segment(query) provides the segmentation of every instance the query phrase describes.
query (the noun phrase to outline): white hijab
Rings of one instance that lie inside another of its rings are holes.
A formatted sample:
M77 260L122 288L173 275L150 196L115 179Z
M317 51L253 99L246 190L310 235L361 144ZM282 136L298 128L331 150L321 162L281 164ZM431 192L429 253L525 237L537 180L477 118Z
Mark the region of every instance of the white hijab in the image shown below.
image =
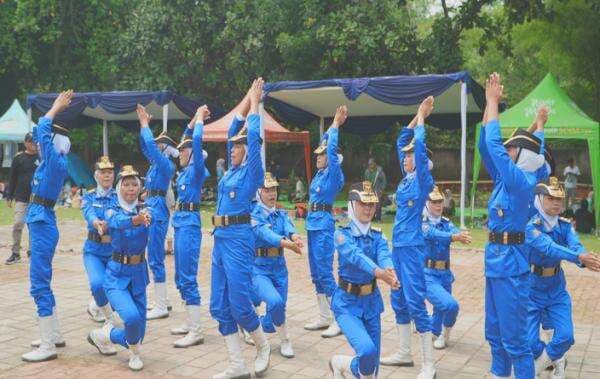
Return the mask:
M432 224L436 225L440 223L441 221L442 216L441 215L437 216L433 215L429 209L427 205L428 201L427 201L424 208L423 209L423 215L428 218L428 219Z
M357 217L354 211L354 203L356 200L352 201L348 201L347 205L348 211L348 215L349 219L353 222L363 236L367 234L369 231L371 227L371 222L365 223L360 222Z
M526 172L534 172L545 164L545 159L543 154L537 154L529 149L520 148L520 151L518 155L518 159L516 163L517 167Z
M52 140L55 150L58 154L62 154L64 155L68 154L70 150L70 146L71 146L69 137L60 134L54 133L52 137Z
M542 219L544 228L546 231L550 231L556 226L558 222L559 216L551 216L547 214L544 210L543 205L543 194L539 194L535 196L534 203L535 208L537 209Z
M169 145L165 145L167 146L162 150L162 154L168 158L178 158L179 156L179 150L178 150L174 147Z
M189 148L185 148L190 150L190 157L188 162L188 166L192 164L194 162L194 158L192 149L190 146ZM203 159L206 160L208 156L208 153L203 149L202 151L203 155ZM179 155L179 152L178 153Z
M407 172L405 176L408 179L413 179L416 175L416 165L415 168L412 172ZM428 169L430 172L433 168L433 163L429 158L428 160Z
M260 195L262 188L259 188L256 193L256 200L259 206L260 206L265 210L267 211L269 215L270 215L277 210L276 205L272 207L267 206L262 200Z
M136 196L136 198L133 202L129 203L124 200L121 194L121 187L122 179L117 182L116 189L118 201L120 207L130 213L134 212L138 204L138 199ZM135 177L136 180L141 189L141 180L137 177Z
M108 188L109 189L104 189L100 184L99 176L101 172L101 170L95 170L94 173L94 178L96 182L97 185L96 190L96 194L100 197L107 197L110 193L112 189L112 187Z

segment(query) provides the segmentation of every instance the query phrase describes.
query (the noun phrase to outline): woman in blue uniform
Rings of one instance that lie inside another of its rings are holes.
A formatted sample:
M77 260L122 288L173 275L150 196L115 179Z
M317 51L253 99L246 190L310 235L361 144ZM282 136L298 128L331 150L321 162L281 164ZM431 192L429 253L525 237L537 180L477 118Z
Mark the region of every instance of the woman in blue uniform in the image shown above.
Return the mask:
M426 288L424 271L425 255L425 245L421 223L423 207L433 187L433 179L430 172L432 164L428 157L428 153L425 143L425 120L432 112L434 99L430 96L421 103L416 116L406 128L402 129L397 140L397 151L401 169L405 176L399 184L396 193L397 210L393 230L393 262L401 284L401 289L391 292L391 303L396 315L397 328L399 335L399 350L394 354L381 360L382 365L412 366L410 319L414 320L417 330L420 335L422 355L422 368L418 379L430 379L435 377L431 329L431 321L425 305Z
M147 246L149 225L151 224L151 214L138 206L138 197L140 193L142 184L138 173L131 165L124 165L117 177L116 191L117 195L117 204L106 211L106 219L109 233L111 237L112 257L108 264L105 275L104 288L111 305L123 320L124 328L117 328L110 323L106 323L102 328L93 330L88 334L88 340L102 355L113 355L117 353L111 344L119 344L129 350L129 366L132 371L139 371L144 367L140 355L140 347L145 333L146 323L146 287L149 282L148 269L145 259L145 250Z
M177 190L178 198L172 223L175 231L174 247L175 251L175 278L176 286L186 304L187 320L183 325L172 329L171 334L186 334L175 342L173 347L182 348L200 344L204 342L200 320L200 294L197 279L202 234L201 229L200 206L202 186L205 179L205 153L202 148L203 121L211 115L207 105L199 107L192 121L185 130L182 142L178 145L180 165L182 169L177 179Z
M335 247L339 256L338 283L332 299L332 309L338 324L355 352L356 356L334 355L329 362L334 378L375 378L378 372L381 334L381 321L380 316L384 309L382 298L375 279L383 280L393 289L398 289L399 285L393 264L387 240L380 229L371 227L371 222L376 212L378 199L369 181L352 184L348 197L348 214L351 222L345 227L339 227L335 232Z
M60 93L55 100L51 108L44 117L40 118L38 125L33 131L34 142L38 143L38 147L41 163L37 168L32 179L32 195L26 218L30 235L30 293L36 304L41 336L38 347L34 350L21 356L25 362L38 362L57 358L56 345L65 346L56 312L56 302L50 286L52 277L52 261L59 236L54 209L55 203L62 189L63 183L67 176L67 163L66 156L70 149L69 131L63 127L52 123L57 115L69 106L74 92L70 90Z
M531 285L528 312L529 343L535 359L536 376L552 364L554 368L552 379L565 378L566 353L574 342L571 299L566 287L566 280L560 261L565 260L595 271L600 270L600 258L586 252L569 220L558 216L562 213L565 193L556 176L538 184L535 189L535 208L537 213L528 224L526 230L526 243L531 249L530 261L531 265L530 281ZM547 343L541 342L539 333L542 315L546 315L554 330L551 340Z
M151 270L154 282L154 305L147 313L147 319L150 320L169 317L169 315L165 268L164 264L165 256L165 241L169 223L169 211L166 201L166 196L175 170L175 166L171 159L179 156L175 141L163 132L155 140L149 125L152 118L143 106L138 104L137 113L140 124L140 146L142 152L150 164L149 168L145 176L145 181L144 185L146 192L145 206L152 210L153 222L150 226L148 248L148 263Z
M338 150L338 141L339 127L343 125L347 117L347 106L339 106L336 111L332 125L322 138L321 145L313 152L317 155L316 164L318 171L311 183L309 194L309 212L306 223L309 265L312 281L315 286L319 311L319 318L303 327L307 330L316 330L327 329L322 333L322 337L335 337L342 332L331 315L330 309L331 297L335 288L335 283L333 275L333 259L334 253L333 238L335 222L332 213L333 204L338 193L343 188L344 178L341 166L343 158Z
M297 233L291 220L285 210L278 210L276 207L279 184L270 172L266 172L263 186L258 190L256 204L252 212L252 220L254 224L255 242L256 253L252 275L253 289L259 304L264 301L267 306L267 314L261 319L264 331L274 328L281 339L280 354L287 358L292 358L294 354L285 321L285 315L288 290L288 272L286 262L283 253L284 248L292 250L297 254L302 254L303 241Z
M228 150L229 168L219 183L216 213L212 218L214 228L214 246L212 254L210 314L219 324L219 332L224 336L230 359L230 365L225 371L214 376L218 379L235 378L250 378L250 374L245 364L238 335L238 324L251 334L256 346L257 354L254 364L256 376L263 375L269 367L270 353L270 346L260 325L259 319L250 301L250 291L252 283L251 274L255 251L254 236L251 224L252 201L265 177L261 157L260 119L258 108L261 98L264 81L260 78L254 81L248 95L243 102L242 116L249 110L249 115L246 121L247 127L242 128L244 121L236 116L233 120L229 130Z
M433 305L432 324L432 333L435 337L433 347L437 349L444 349L448 344L451 330L456 321L459 308L458 302L452 295L452 284L454 280L454 275L450 268L450 244L456 241L466 244L471 243L471 237L468 231L461 231L447 218L442 216L444 195L435 185L433 191L429 194L424 211L423 226L423 231L425 242L425 265L426 299Z

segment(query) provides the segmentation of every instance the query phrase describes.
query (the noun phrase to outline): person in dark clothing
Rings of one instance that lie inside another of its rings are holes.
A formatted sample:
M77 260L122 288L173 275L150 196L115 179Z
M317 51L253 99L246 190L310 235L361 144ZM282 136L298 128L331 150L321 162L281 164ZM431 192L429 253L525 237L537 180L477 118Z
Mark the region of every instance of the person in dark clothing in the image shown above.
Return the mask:
M14 221L12 234L13 238L12 253L6 262L7 266L20 261L20 253L22 233L24 226L24 220L31 192L31 183L34 172L39 164L37 147L33 140L32 133L27 133L24 140L25 150L17 154L13 160L10 172L8 186L6 190L6 196L9 207L13 207L14 211Z
M586 199L581 200L579 209L576 210L574 214L575 224L575 228L578 233L592 233L592 231L595 226L594 224L595 222L593 214L588 210L588 204Z

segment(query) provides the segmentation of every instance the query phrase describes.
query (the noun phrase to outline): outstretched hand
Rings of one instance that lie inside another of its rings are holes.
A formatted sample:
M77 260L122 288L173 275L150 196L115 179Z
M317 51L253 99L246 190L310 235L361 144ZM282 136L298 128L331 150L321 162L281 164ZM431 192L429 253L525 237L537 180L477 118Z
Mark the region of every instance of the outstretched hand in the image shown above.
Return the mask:
M264 80L260 77L253 81L252 85L249 91L250 105L250 113L258 113L258 106L261 100L264 84Z
M207 105L206 104L201 106L200 106L197 110L195 117L196 122L203 121L209 118L211 113Z
M297 234L293 234L291 237L291 240L297 245L301 248L305 247L304 246L304 243L301 237Z
M469 244L472 242L472 238L469 231L465 230L460 232L453 235L452 236L452 241L456 241L460 242L464 244Z
M385 269L376 268L374 274L374 276L378 279L383 281L387 284L393 289L395 290L399 288L400 286L397 276L393 268L388 268L384 270Z
M333 122L332 127L337 128L343 125L347 118L348 114L347 105L342 105L344 106L338 106L335 113Z
M538 131L539 130L543 130L544 126L547 122L549 113L549 108L545 105L538 108L536 116L536 122Z
M291 250L295 253L299 255L302 255L302 250L300 246L295 242L284 238L284 239L281 240L281 247L284 248Z
M53 119L59 113L65 110L70 104L74 93L72 89L65 91L61 92L54 101L54 102L50 110L47 112L46 117Z
M140 104L138 104L136 110L136 111L140 125L141 128L148 127L150 122L152 119L152 115L148 113L145 107Z
M597 272L600 271L600 257L593 253L588 253L586 254L581 254L579 255L579 259L580 263L584 265L589 270Z
M487 102L491 102L497 104L499 103L503 96L503 91L504 87L501 83L501 78L498 73L494 72L489 77L486 81L485 88L485 94Z

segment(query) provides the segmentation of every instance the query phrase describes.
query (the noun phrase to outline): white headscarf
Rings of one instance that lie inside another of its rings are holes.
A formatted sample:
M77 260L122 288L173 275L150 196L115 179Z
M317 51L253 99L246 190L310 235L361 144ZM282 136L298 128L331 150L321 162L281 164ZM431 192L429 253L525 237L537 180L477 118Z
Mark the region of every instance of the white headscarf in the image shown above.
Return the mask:
M194 162L194 158L193 154L192 149L190 146L189 148L185 148L190 150L190 157L188 162L188 166L192 164ZM204 149L202 151L204 161L205 160L206 160L208 156L208 154Z
M54 133L52 137L52 141L56 152L60 154L64 154L65 155L69 153L70 149L70 141L69 137L60 134Z
M100 197L107 197L110 193L112 189L112 187L105 189L101 186L100 182L99 177L101 170L95 170L94 173L94 178L96 182L97 185L96 190L96 194Z
M543 205L543 194L539 194L535 196L534 203L535 208L537 209L542 219L544 228L546 231L550 231L556 226L558 222L559 216L551 216L547 214L544 210Z
M440 223L442 217L441 215L437 216L433 215L427 205L428 201L427 201L424 208L423 209L423 215L428 218L429 221L435 225L436 225L439 223Z
M406 178L411 179L415 177L416 173L416 164L415 167L412 172L407 172L405 176ZM428 170L430 171L432 170L434 165L432 161L433 160L428 159ZM403 166L403 161L402 164Z
M260 206L267 211L269 215L276 211L277 210L276 205L272 207L267 206L262 200L260 195L262 188L259 188L256 193L256 200L259 206Z
M516 164L519 168L526 172L534 172L545 164L545 159L543 154L537 154L529 149L520 148L520 150Z
M179 150L178 150L174 147L170 145L166 145L162 152L164 156L165 156L168 158L178 158L179 156Z
M352 201L348 201L347 205L348 211L348 216L350 220L354 223L361 233L361 235L366 235L369 231L371 227L371 222L365 223L360 222L356 216L355 212L354 211L354 202L356 202L356 200Z
M123 198L121 194L121 184L123 179L122 179L117 182L116 188L117 196L120 207L130 213L132 213L136 208L138 204L138 198L136 197L134 201L130 203L126 202ZM141 189L141 180L137 177L135 177L136 180Z

